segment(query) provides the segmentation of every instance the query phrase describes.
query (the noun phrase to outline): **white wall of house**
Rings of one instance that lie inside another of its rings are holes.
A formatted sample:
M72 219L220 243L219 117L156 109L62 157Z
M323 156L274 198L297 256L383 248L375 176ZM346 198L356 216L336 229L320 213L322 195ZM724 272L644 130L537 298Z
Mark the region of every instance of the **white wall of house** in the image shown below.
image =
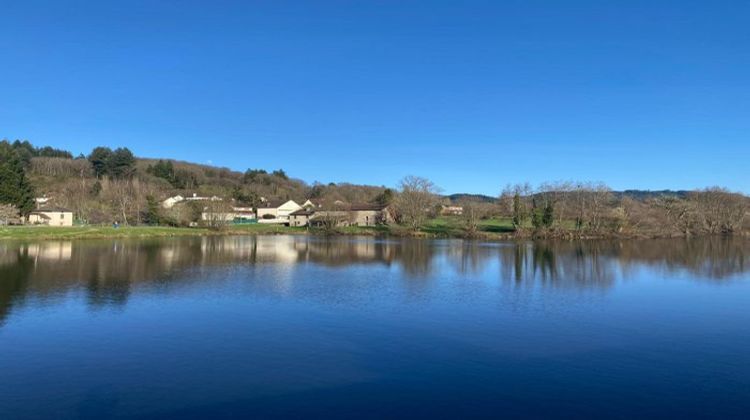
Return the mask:
M289 214L302 208L302 207L293 200L290 200L282 204L277 207L263 207L263 205L258 207L258 220L267 220L266 223L273 223L268 221L270 219L264 219L264 215L273 215L277 219L281 219L285 222L289 220Z
M28 216L27 222L30 224L42 224L52 226L73 226L73 212L44 211L35 211Z
M266 215L272 215L275 219L278 215L278 209L274 207L273 208L267 207L259 207L257 210L259 220L264 219L265 214Z
M295 227L299 227L306 226L308 225L309 217L311 216L305 215L291 215L290 214L289 219L290 226Z
M284 218L288 218L289 214L295 211L302 209L302 206L301 206L292 200L290 200L278 207L278 213L277 217Z

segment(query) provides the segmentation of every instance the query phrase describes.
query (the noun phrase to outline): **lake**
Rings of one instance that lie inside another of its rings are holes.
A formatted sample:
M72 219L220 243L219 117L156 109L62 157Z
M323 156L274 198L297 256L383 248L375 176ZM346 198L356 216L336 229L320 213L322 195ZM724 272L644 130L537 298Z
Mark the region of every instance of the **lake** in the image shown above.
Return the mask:
M454 240L393 240L345 237L329 239L301 236L205 237L147 240L0 242L0 418L62 418L387 417L617 417L748 418L750 414L750 240L734 239L489 243Z

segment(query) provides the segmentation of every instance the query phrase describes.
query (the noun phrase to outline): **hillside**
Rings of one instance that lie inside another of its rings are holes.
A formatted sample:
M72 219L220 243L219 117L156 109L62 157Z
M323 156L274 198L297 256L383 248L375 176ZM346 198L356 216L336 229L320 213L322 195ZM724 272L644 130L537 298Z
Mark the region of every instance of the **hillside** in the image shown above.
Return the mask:
M408 176L399 192L380 186L359 185L346 183L312 184L288 175L286 171L254 168L241 172L225 168L168 159L139 158L126 148L97 147L87 156L74 157L70 152L47 147L37 148L27 142L0 143L0 211L0 221L7 221L19 213L28 214L34 207L33 197L46 197L51 205L70 209L79 223L98 224L112 223L187 226L201 221L201 212L205 210L198 202L168 210L161 207L162 200L175 195L187 196L220 197L223 205L257 206L262 199L276 201L312 199L332 203L393 203L399 222L417 230L425 224L427 218L437 216L439 204L460 203L464 210L455 213L468 232L475 232L479 221L499 217L512 225L518 234L539 233L558 235L613 235L682 236L746 231L750 202L746 196L716 187L697 191L655 191L635 190L613 191L602 183L573 182L544 184L535 189L527 184L508 185L498 198L479 194L455 194L438 197L434 184L423 178Z

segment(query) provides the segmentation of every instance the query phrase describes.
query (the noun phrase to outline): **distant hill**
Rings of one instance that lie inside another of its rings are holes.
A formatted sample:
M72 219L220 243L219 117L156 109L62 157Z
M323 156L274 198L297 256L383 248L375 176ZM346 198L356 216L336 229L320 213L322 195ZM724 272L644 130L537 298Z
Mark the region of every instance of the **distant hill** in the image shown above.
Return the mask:
M453 204L462 201L471 201L483 203L492 203L496 201L496 197L479 194L458 193L447 196Z
M658 197L671 196L681 198L685 198L689 193L689 191L683 190L633 190L615 191L612 192L615 197L619 199L624 197L628 197L635 200L642 201ZM447 196L451 203L456 203L466 201L471 201L483 203L494 203L498 198L481 194L457 193Z
M641 201L653 198L661 197L666 196L672 196L682 198L686 197L690 191L680 190L654 190L656 191L648 190L626 190L624 191L613 191L613 193L617 198L628 197L637 200Z

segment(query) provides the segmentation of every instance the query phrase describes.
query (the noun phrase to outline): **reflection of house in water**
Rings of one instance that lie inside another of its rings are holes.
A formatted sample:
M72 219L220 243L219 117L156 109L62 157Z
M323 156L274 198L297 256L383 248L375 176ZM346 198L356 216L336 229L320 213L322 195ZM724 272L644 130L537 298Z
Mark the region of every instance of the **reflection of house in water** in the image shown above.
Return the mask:
M45 241L47 242L34 243L27 245L27 255L32 258L54 261L66 261L71 259L73 246L71 241Z
M295 249L295 242L297 238L290 236L267 237L261 236L224 236L220 237L202 237L201 250L204 256L213 260L218 256L228 257L232 260L238 261L245 260L252 261L292 263L297 260L298 255Z
M299 241L294 245L301 261L309 261L331 266L370 263L380 263L389 264L395 259L396 251L396 246L393 242L370 239L359 239L353 240L346 238L330 238L332 239L308 240Z
M256 255L256 261L263 261L289 263L297 261L298 255L295 249L295 242L300 239L294 236L284 236L274 237L263 236L254 238L257 242Z
M27 296L46 296L77 288L85 291L92 306L122 305L126 303L132 290L155 285L164 290L206 280L212 267L232 265L244 267L247 277L259 274L265 279L273 279L273 286L279 291L293 290L295 275L307 265L334 267L375 264L394 267L393 275L407 280L445 278L443 270L452 268L460 273L478 278L497 279L504 285L515 290L534 293L542 288L565 289L605 289L615 286L618 279L636 278L641 270L649 270L653 273L688 274L696 281L729 281L750 272L748 240L740 238L709 238L682 240L532 242L489 244L466 241L442 241L411 239L395 240L343 237L327 238L300 235L296 236L217 236L151 240L53 241L24 244L0 242L0 319ZM426 287L430 283L406 282Z

